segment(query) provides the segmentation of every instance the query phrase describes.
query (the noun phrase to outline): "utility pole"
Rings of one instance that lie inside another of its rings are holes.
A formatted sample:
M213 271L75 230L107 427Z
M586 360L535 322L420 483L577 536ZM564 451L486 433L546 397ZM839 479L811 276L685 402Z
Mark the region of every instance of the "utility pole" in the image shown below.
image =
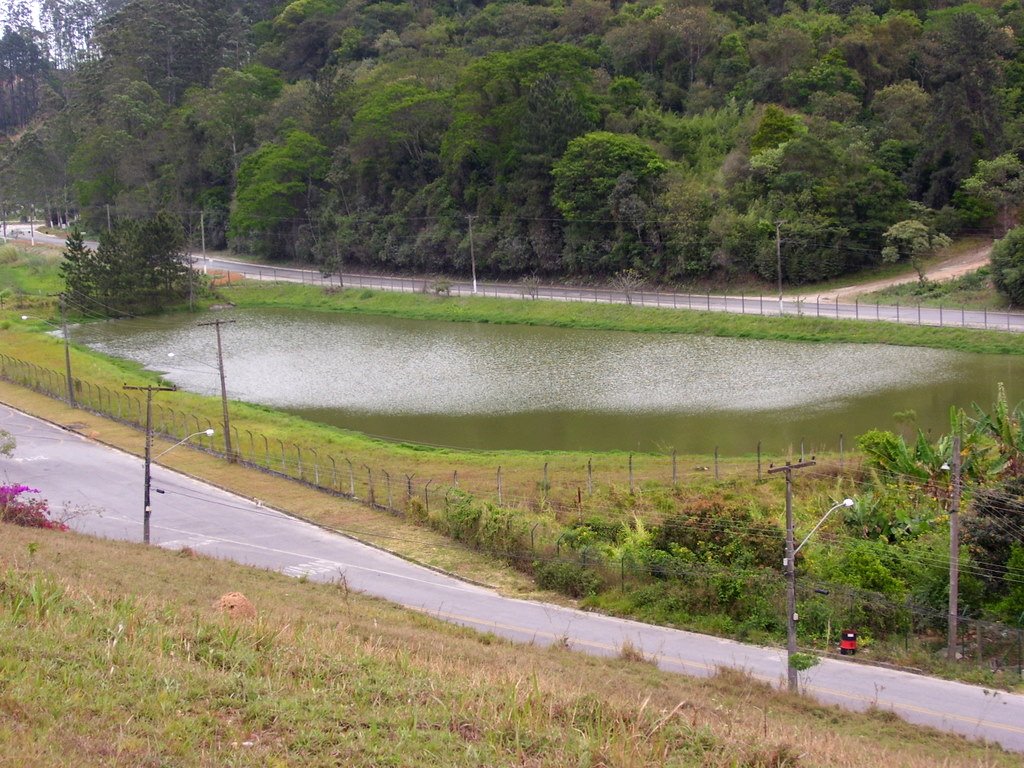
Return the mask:
M220 328L222 324L234 323L234 320L217 320L210 322L197 324L201 327L214 326L216 331L218 363L221 391L224 433L225 453L229 462L234 462L235 458L232 448L228 404L226 388L226 380L224 368Z
M775 221L776 233L777 270L778 276L778 296L780 316L783 310L783 295L782 272L781 239L781 220Z
M959 563L959 510L961 498L961 442L959 434L952 437L952 489L949 518L950 526L950 561L947 658L951 661L955 661L958 641L958 593Z
M30 204L30 214L29 223L31 243L32 247L36 245L35 235L34 220L34 204Z
M768 474L785 473L786 487L785 503L786 507L786 536L784 565L787 579L787 668L788 688L791 693L798 693L798 671L793 664L793 658L797 651L797 642L796 623L799 619L796 607L795 535L792 505L792 471L816 465L814 459L793 464L789 463L781 467L769 468Z
M208 274L207 265L207 260L205 240L205 211L201 211L200 214L201 249L204 265L204 275Z
M146 414L145 437L144 466L144 505L143 528L143 542L147 544L150 542L150 528L151 506L150 498L151 476L152 428L152 398L153 392L168 391L176 391L175 387L145 386L137 386L123 385L124 390L146 391Z
M74 391L74 384L72 374L69 343L69 334L66 319L66 302L64 294L60 294L61 325L64 344L65 361L67 388L68 401L72 408L77 407Z
M475 254L473 236L473 223L474 215L470 213L467 217L468 221L468 232L470 248L471 258L472 286L472 292L475 296L477 292L477 284L475 260Z

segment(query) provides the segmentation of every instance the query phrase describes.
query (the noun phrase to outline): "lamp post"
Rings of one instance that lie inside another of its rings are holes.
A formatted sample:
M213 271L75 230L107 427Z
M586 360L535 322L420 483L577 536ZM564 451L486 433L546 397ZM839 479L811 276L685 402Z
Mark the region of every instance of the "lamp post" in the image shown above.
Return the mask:
M65 370L68 403L74 408L78 408L74 392L74 382L72 376L69 342L69 336L66 319L66 306L64 296L61 295L60 300L61 322L60 329L62 333L64 346ZM41 318L34 318L28 315L22 315L21 318L24 322L30 319L37 319L54 327L58 326Z
M952 490L949 511L950 535L950 565L948 607L947 648L947 658L951 661L956 661L958 635L959 551L959 511L961 496L961 448L959 435L954 435L952 441L952 466L948 463L943 463L941 469L952 472Z
M144 463L144 522L143 541L148 544L150 540L150 526L151 506L150 502L151 480L151 462L160 458L170 451L186 442L192 438L202 434L212 438L215 430L209 429L191 434L162 452L155 457L151 458L152 435L147 422L147 436Z
M797 651L797 644L796 623L799 619L796 607L796 578L795 559L796 555L833 512L840 507L851 507L854 503L853 499L846 498L831 507L817 523L806 537L794 548L794 532L792 514L787 514L787 555L783 563L786 569L788 583L787 594L787 674L790 693L798 693L798 677L793 658Z

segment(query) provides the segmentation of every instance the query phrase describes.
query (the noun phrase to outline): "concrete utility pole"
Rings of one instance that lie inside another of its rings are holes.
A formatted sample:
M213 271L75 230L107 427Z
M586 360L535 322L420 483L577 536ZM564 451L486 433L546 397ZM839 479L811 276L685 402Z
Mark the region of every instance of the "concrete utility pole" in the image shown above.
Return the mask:
M473 238L473 224L474 214L467 215L468 223L468 234L470 247L471 259L472 285L472 292L475 296L477 292L477 284L475 260L475 254Z
M778 274L778 292L779 310L781 316L783 309L783 295L782 272L781 241L781 229L782 221L778 219L775 223L776 231L777 272Z
M152 422L152 398L153 392L170 391L176 391L175 387L144 386L137 386L123 385L124 390L146 391L146 414L145 437L144 466L144 505L143 528L143 542L147 544L150 542L150 528L151 506L150 496L151 482Z
M952 437L952 490L949 515L950 527L950 561L947 658L955 662L958 642L958 593L959 563L959 512L961 497L961 442L959 434Z
M61 293L60 298L61 326L64 343L65 362L68 398L68 402L73 408L77 407L74 391L74 384L72 374L69 345L70 341L66 319L66 305L65 296Z
M210 322L197 324L201 327L214 326L216 331L218 362L221 390L225 449L228 462L235 462L235 456L232 449L228 403L226 389L226 380L224 368L220 328L221 324L234 323L234 320L217 320Z
M792 503L792 471L815 465L816 461L810 460L792 464L788 462L785 466L770 468L767 474L785 473L786 487L786 535L785 556L783 563L786 570L787 584L787 674L789 692L798 693L798 671L793 665L793 658L797 651L796 623L798 619L796 608L795 536Z

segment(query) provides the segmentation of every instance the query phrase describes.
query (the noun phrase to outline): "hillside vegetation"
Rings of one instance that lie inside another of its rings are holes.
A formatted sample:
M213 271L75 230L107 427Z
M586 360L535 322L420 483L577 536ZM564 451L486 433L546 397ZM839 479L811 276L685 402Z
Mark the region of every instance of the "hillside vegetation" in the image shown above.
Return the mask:
M12 135L2 152L5 210L61 223L79 216L92 229L166 210L179 217L195 245L226 246L271 258L309 257L330 271L349 266L467 273L474 261L481 276L599 279L623 274L661 281L737 278L773 281L780 266L787 284L821 281L885 261L918 261L956 232L1010 227L1023 191L1021 162L1024 11L1018 1L953 4L931 2L823 0L804 9L771 0L440 2L134 0L55 0L43 4L42 33L11 3L1 44L0 123Z
M802 766L854 764L917 766L1016 766L1016 756L907 725L886 713L851 714L780 694L733 671L705 681L662 673L640 659L600 660L565 650L515 646L349 593L343 583L319 585L193 555L6 525L0 540L0 657L6 683L0 695L0 746L7 761L27 767L73 763L79 766L194 765L416 766L430 764L516 766ZM253 609L237 598L220 600L229 592L241 592ZM218 610L215 604L241 606L233 611Z

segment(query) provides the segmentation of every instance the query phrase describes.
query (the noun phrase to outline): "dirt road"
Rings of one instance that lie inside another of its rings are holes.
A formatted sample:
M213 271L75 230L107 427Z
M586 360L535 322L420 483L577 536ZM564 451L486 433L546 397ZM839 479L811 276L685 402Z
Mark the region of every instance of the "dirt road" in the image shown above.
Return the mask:
M938 282L958 277L988 264L992 248L992 243L987 243L931 266L925 273L928 280ZM831 301L849 299L864 294L874 292L893 285L914 282L919 278L914 271L900 276L834 289L821 293L821 300Z

